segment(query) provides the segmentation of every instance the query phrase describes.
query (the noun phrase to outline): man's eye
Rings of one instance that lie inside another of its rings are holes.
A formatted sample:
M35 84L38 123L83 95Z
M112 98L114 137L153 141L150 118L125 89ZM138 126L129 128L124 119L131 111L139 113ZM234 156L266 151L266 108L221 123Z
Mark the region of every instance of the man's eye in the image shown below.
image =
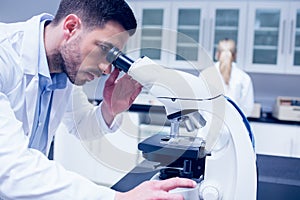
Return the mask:
M104 45L100 45L101 50L105 53L107 53L109 51L109 47L108 47Z

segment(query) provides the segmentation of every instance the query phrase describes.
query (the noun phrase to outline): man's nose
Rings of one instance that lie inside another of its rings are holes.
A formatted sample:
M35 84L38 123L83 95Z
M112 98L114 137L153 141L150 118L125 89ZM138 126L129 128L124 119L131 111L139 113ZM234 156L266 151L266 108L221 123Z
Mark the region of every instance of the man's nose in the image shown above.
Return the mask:
M112 70L112 64L108 63L103 63L99 65L99 67L103 74L110 74Z

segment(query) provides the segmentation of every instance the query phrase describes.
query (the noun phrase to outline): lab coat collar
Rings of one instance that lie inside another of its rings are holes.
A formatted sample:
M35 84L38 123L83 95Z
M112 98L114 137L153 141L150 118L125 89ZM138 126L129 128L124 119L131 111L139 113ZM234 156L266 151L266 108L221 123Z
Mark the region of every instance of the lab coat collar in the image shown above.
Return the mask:
M31 52L39 52L39 47L40 47L39 43L40 35L40 25L41 25L45 24L40 22L42 21L49 20L53 20L53 16L49 14L45 13L41 14L33 17L24 23L26 23L31 24L29 25L24 25L24 30L23 43L21 53L21 64L25 74L35 76L38 72L38 65L39 59L36 55L38 54ZM30 47L30 49L26 48Z

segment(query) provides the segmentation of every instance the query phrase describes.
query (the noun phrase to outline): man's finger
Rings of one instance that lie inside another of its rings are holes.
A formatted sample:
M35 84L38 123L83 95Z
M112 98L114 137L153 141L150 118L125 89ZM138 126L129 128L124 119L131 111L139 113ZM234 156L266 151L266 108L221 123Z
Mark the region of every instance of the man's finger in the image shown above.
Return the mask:
M196 187L196 182L190 179L182 178L181 178L175 177L177 178L172 178L165 180L159 182L160 186L161 189L167 191L174 189L178 187L184 187L189 188Z
M115 82L120 72L119 69L115 68L114 69L109 76L109 78L107 80L105 84L107 86L113 85Z

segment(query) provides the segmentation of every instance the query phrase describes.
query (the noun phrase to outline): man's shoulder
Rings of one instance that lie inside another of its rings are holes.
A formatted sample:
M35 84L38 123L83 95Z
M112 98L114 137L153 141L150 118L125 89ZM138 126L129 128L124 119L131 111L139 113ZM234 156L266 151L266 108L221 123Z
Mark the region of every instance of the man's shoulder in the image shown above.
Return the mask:
M21 30L6 30L6 32L2 31L1 33L0 31L0 57L2 61L3 62L7 64L12 64L12 62L18 62L19 57L21 56L20 54L24 32ZM1 26L0 29L2 28Z
M53 15L47 13L43 13L38 15L33 16L27 20L17 22L7 23L0 22L0 40L1 42L1 38L5 37L16 32L24 31L28 25L29 26L30 26L34 24L40 25L40 22L47 20L51 20L53 19Z
M9 90L9 88L13 88L15 84L22 80L23 73L24 71L21 65L20 66L21 54L21 48L22 44L23 32L21 31L15 31L9 32L9 31L5 33L5 36L0 34L0 79L2 87L7 88L4 90Z

